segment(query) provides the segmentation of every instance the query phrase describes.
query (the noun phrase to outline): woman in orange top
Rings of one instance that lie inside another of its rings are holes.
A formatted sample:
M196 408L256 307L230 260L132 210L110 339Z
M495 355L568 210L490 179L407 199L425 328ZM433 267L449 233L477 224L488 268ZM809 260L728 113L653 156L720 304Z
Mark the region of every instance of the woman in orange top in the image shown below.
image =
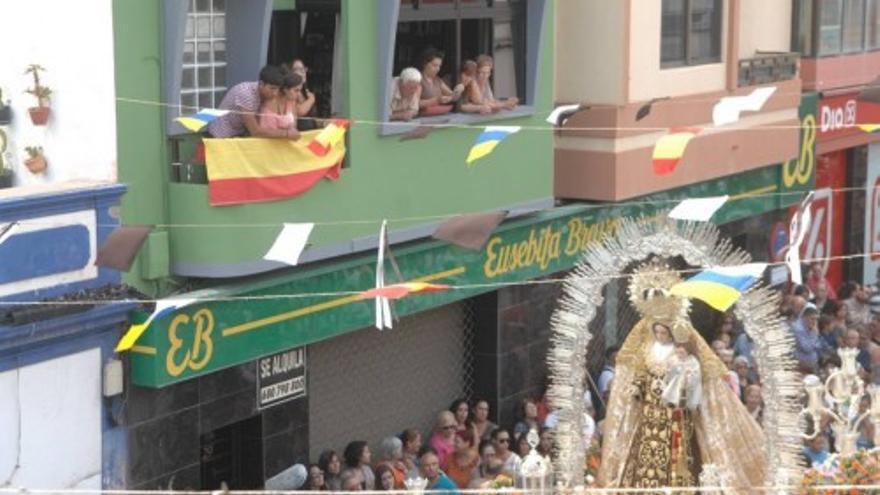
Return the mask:
M476 443L477 439L473 425L470 429L457 431L454 440L454 454L449 458L446 471L446 475L461 489L465 489L469 487L475 470L479 463L479 456Z

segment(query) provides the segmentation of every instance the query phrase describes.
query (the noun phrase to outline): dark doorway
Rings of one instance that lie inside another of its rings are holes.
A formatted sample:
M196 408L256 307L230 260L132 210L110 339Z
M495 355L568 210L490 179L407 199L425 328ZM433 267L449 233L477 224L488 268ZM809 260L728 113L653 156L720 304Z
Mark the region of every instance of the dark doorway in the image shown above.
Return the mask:
M316 101L313 113L308 114L315 117L330 117L333 113L333 82L336 45L340 19L340 5L338 1L307 1L299 0L295 11L274 11L272 17L267 62L276 65L290 65L295 58L302 59L308 69L306 87L315 94Z
M224 427L205 434L201 436L201 489L221 489L221 483L225 483L229 489L259 489L263 488L262 423L262 416L260 415Z

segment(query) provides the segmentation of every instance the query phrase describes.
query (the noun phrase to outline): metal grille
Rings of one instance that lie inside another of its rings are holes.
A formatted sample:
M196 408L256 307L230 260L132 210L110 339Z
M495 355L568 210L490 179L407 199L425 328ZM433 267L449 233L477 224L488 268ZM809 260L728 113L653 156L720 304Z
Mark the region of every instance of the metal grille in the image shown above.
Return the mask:
M225 0L191 0L187 17L183 48L183 62L180 99L181 114L190 113L196 108L216 108L221 101L226 89L226 31Z
M310 457L314 459L325 449L332 448L340 452L350 440L365 440L374 448L382 438L412 426L428 433L439 411L447 408L456 397L469 397L473 386L473 351L474 317L468 302L461 302L406 317L395 323L394 329L381 332L371 327L309 346L309 431Z

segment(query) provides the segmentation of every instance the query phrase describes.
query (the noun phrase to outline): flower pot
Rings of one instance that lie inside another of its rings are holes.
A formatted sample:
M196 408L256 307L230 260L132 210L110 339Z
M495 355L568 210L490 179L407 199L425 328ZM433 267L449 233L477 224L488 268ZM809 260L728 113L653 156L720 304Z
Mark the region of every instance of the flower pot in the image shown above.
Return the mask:
M11 107L7 105L0 104L0 125L10 125L12 118L12 114Z
M0 189L11 188L13 183L13 174L11 170L7 169L0 169Z
M26 159L25 164L29 171L34 174L39 174L43 173L46 169L48 164L46 158L42 155L35 156L37 157Z
M50 115L51 108L49 107L39 106L41 107L33 107L29 109L29 113L32 121L34 125L41 126L46 125Z

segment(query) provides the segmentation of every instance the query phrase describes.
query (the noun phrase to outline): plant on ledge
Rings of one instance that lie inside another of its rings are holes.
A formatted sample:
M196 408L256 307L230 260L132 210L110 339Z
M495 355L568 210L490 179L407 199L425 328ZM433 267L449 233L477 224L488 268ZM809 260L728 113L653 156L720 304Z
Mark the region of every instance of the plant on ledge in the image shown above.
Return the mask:
M8 139L4 130L0 128L0 189L3 189L12 187L13 177L13 172L9 166L11 163L11 154L8 150Z
M25 162L25 164L29 171L34 174L40 174L44 172L48 165L46 158L43 153L42 147L38 146L28 146L24 148L29 157Z
M40 83L40 72L47 70L38 64L30 64L24 74L31 74L34 80L34 86L26 90L27 93L33 95L37 100L38 106L29 108L29 114L34 125L40 126L45 125L48 120L50 113L49 103L52 91L48 86L45 86Z
M11 109L9 100L4 101L3 96L2 88L0 88L0 126L7 125L11 123Z

